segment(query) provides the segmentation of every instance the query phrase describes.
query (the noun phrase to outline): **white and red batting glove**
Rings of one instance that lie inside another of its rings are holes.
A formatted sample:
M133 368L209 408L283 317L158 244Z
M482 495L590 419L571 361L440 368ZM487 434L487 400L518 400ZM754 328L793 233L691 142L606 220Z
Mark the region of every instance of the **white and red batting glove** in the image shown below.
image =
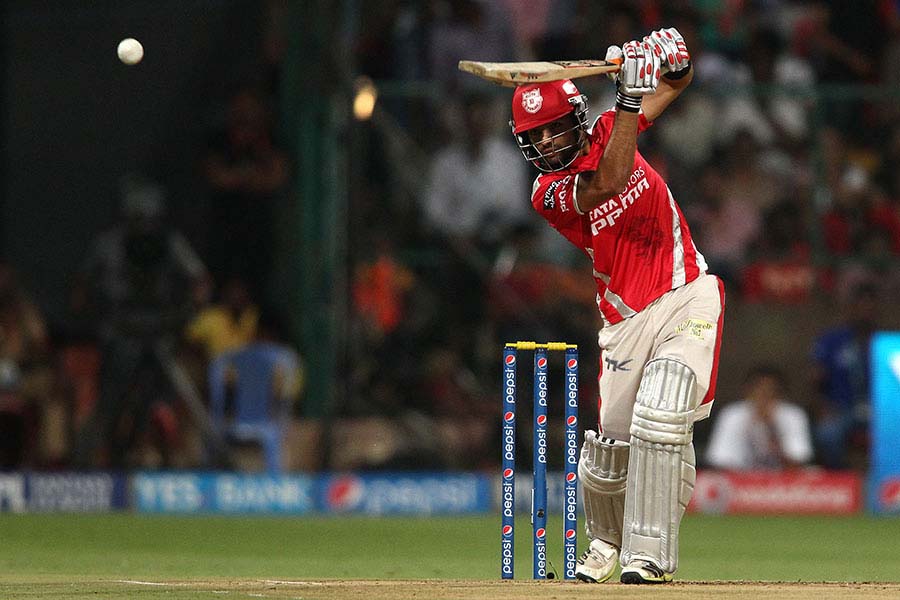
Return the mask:
M619 109L631 112L639 112L643 95L651 95L656 92L661 73L661 57L654 52L649 42L639 41L631 41L623 45L621 49L616 46L608 47L606 59L623 58L622 66L616 77L617 89L617 95L616 104Z
M687 74L691 65L690 55L683 37L674 27L654 31L643 39L652 46L654 54L660 57L662 69L666 72L667 79L678 79Z

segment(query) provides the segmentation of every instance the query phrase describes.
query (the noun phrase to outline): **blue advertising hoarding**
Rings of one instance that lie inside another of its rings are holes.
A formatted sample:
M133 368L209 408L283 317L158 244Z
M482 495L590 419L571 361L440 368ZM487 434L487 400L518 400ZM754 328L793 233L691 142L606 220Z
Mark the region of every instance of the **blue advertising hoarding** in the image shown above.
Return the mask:
M427 474L417 473L382 473L378 474L341 474L322 477L318 509L326 513L339 513L350 512L371 515L407 515L464 514L488 512L494 509L493 486L494 480L486 475L471 473L454 474L442 473Z
M273 514L303 514L314 510L315 494L315 479L304 475L279 475L193 472L173 473L144 472L136 474L132 481L132 506L138 512L161 513Z
M0 512L83 512L105 512L127 508L127 478L121 474L102 472L87 473L71 472L41 473L12 472L0 474Z
M882 332L873 336L870 349L870 385L872 401L871 438L871 459L868 500L868 507L872 512L886 514L900 514L900 420L900 332Z
M302 515L312 512L329 513L351 513L371 515L399 515L468 514L476 512L490 512L493 508L492 479L484 474L404 473L309 475L283 475L183 472L141 472L132 477L132 506L137 512L158 513L264 514Z

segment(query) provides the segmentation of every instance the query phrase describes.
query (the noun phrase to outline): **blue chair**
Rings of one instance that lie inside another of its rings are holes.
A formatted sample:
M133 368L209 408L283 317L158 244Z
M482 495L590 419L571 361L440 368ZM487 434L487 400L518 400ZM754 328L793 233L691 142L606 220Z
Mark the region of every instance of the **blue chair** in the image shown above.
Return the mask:
M258 443L263 450L267 472L282 472L282 444L289 420L291 400L283 395L283 391L296 386L295 376L299 371L299 361L295 352L286 346L270 343L252 343L236 350L224 353L212 362L208 371L211 416L214 424L228 441ZM226 416L226 398L231 398L230 413Z

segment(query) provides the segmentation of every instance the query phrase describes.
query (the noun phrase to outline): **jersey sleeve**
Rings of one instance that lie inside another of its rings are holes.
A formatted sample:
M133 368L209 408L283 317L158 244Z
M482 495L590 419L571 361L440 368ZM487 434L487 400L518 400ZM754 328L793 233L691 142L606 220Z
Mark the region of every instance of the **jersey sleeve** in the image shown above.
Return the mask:
M575 175L569 174L564 176L554 177L543 175L537 178L534 183L532 193L532 203L535 210L552 223L555 218L560 217L569 212L574 211L573 200L575 188Z
M616 109L610 109L601 114L597 119L592 129L592 134L597 142L598 141L604 148L611 134L616 114ZM646 118L643 112L640 112L638 118L638 132L639 134L651 127L653 123Z
M568 239L572 243L580 249L590 245L584 238L580 214L576 211L574 201L576 175L571 173L564 175L542 175L535 179L532 191L532 204L535 211Z

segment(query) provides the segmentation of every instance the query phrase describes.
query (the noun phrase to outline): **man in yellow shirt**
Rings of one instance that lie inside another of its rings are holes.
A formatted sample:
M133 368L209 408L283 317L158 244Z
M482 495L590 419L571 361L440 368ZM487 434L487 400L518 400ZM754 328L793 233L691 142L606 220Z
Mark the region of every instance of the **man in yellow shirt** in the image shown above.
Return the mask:
M236 349L249 343L255 339L259 317L259 309L252 299L246 282L239 278L235 277L226 281L222 289L220 302L204 308L187 326L186 336L189 341L203 347L207 360L211 360L227 351Z

